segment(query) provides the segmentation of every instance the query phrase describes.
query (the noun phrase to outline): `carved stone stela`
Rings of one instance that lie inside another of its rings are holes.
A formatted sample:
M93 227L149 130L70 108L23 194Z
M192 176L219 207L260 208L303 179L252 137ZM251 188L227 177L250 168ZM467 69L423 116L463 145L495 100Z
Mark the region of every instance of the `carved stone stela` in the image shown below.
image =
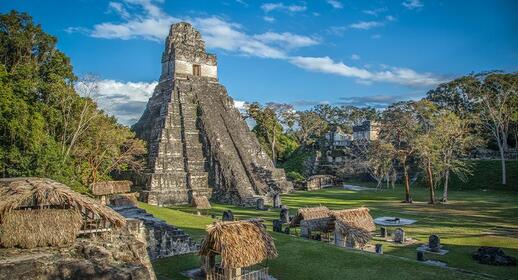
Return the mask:
M217 61L214 55L206 53L204 43L199 32L186 22L172 25L167 39L162 59L162 72L159 83L153 93L141 118L133 127L138 136L148 142L148 163L146 171L136 183L145 189L141 196L144 201L154 205L188 204L193 196L205 196L219 202L253 206L258 198L262 198L269 203L276 194L289 192L293 188L290 182L286 181L284 170L275 168L270 158L261 148L255 136L249 129L238 110L234 108L233 100L227 94L225 87L219 83L217 76Z

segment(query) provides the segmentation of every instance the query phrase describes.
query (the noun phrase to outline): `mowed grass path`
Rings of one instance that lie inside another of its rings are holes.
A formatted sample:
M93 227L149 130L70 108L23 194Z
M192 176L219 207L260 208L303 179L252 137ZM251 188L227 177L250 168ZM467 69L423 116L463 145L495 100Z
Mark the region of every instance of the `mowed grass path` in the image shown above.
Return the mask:
M506 253L518 257L518 193L510 191L451 191L448 205L427 205L427 191L423 189L413 189L414 204L402 204L403 192L390 190L376 191L351 191L335 188L312 192L299 191L282 197L283 204L288 205L293 215L298 207L324 205L332 209L342 209L366 206L370 208L373 217L386 216L395 216L417 219L418 223L405 227L408 236L416 239L425 244L430 234L439 234L442 242L451 252L444 256L425 254L426 258L444 261L451 267L476 272L472 274L425 265L415 261L417 245L403 247L384 242L384 256L336 247L322 242L307 240L283 234L272 233L279 252L279 257L269 262L271 274L278 279L468 279L483 278L485 274L501 279L518 279L518 267L498 267L479 264L472 260L471 255L479 246L496 246L504 248ZM208 216L194 216L195 210L187 206L164 208L141 204L141 207L172 224L185 230L194 238L198 240L205 235L205 226L215 221ZM194 254L163 259L153 264L159 279L183 279L179 272L199 266L199 259ZM271 221L278 218L278 211L260 211L228 205L214 204L209 213L221 217L222 210L231 209L237 218L261 217L265 219L267 226L271 231Z

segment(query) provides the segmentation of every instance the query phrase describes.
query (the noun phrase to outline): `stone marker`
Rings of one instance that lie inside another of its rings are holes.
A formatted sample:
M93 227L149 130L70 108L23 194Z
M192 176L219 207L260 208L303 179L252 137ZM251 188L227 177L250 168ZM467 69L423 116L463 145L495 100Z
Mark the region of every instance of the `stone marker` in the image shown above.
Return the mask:
M420 251L418 251L417 254L417 259L418 261L422 261L426 260L424 258L424 252Z
M262 198L258 198L256 201L256 209L259 210L264 210L264 199Z
M278 193L276 193L273 198L273 207L276 208L280 208L281 206L281 195Z
M381 227L380 230L380 234L382 238L386 238L387 236L387 229L385 227Z
M397 228L394 232L394 242L399 243L404 243L405 241L405 233L404 229L400 228Z
M440 244L440 237L434 234L429 236L429 242L428 247L429 245L429 250L432 252L440 252L441 245Z
M375 245L375 252L378 254L383 254L383 244L378 244L380 243L376 244Z
M231 210L226 210L228 211L224 211L223 214L222 221L234 221L234 216Z
M289 223L289 209L287 207L283 206L281 209L280 214L280 221L283 223Z
M282 225L283 225L281 221L276 219L277 220L273 220L273 231L276 232L282 232Z

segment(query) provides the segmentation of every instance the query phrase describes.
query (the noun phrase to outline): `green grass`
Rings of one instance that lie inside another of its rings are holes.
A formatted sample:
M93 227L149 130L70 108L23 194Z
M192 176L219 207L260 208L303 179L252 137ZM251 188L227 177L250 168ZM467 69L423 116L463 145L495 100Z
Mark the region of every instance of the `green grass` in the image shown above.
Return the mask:
M474 163L473 170L473 176L469 177L467 181L463 183L455 176L453 176L451 181L452 189L461 190L499 189L514 190L518 189L518 160L510 160L506 161L507 176L508 184L505 186L501 184L501 164L500 160L479 160L477 161L471 161Z
M357 192L334 188L313 192L298 192L283 196L283 204L289 205L291 213L295 213L297 208L305 206L325 205L332 209L341 209L362 206L370 207L372 216L397 216L417 219L418 223L404 228L409 236L425 243L429 234L438 234L450 253L444 256L426 255L426 257L447 262L450 267L486 274L505 279L518 279L518 267L497 267L479 264L471 259L471 253L481 246L496 246L504 248L506 253L518 257L518 193L509 191L451 191L449 205L427 205L427 191L423 189L413 189L414 204L402 204L403 192L398 190L369 191ZM320 242L307 240L282 234L272 233L280 256L269 263L272 275L280 279L404 279L472 279L474 275L462 273L424 265L414 261L416 253L415 249L417 245L403 247L383 242L385 255L379 256L336 247ZM187 206L164 208L141 204L143 208L158 217L185 230L194 238L198 240L204 236L205 227L213 221L210 217L194 215L195 210ZM153 263L159 279L182 279L178 272L199 266L198 259L195 255L189 255L163 259ZM271 220L278 218L278 211L259 211L228 205L214 204L210 213L221 217L222 210L231 209L237 218L263 217L271 231Z

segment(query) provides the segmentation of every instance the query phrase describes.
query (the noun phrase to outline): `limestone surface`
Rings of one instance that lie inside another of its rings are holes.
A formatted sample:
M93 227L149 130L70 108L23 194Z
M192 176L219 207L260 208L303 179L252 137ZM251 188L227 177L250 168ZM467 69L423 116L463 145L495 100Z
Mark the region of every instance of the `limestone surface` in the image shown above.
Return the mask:
M275 194L289 192L294 188L285 178L284 170L275 168L270 158L261 148L255 136L250 130L228 95L225 87L218 82L216 56L206 53L204 43L199 32L187 23L179 23L172 26L166 41L165 48L162 58L162 73L158 84L141 118L133 127L138 137L148 142L148 164L146 172L137 180L136 184L143 187L142 197L144 201L154 205L188 204L193 196L206 196L212 200L231 204L253 206L260 197L270 204Z

